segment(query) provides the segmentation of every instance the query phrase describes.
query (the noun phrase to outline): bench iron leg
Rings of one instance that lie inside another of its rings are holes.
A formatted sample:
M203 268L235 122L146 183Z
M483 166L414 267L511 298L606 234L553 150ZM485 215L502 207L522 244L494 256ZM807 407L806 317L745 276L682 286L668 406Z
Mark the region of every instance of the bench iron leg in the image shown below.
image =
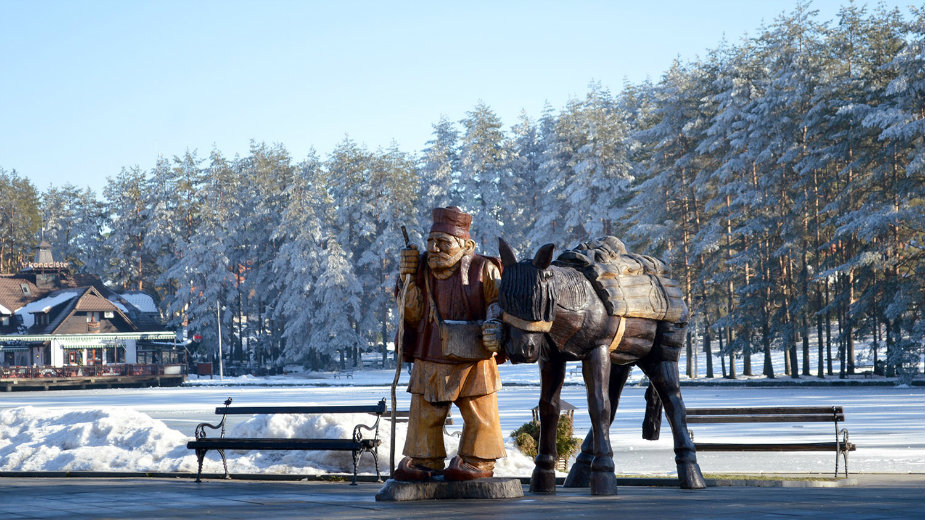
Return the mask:
M842 429L841 431L842 439L837 438L840 432L836 431L836 455L835 478L838 479L839 455L844 459L844 468L845 478L848 478L848 433L847 429Z
M378 460L378 448L374 448L371 452L374 458L374 462L377 476L377 482L381 483L382 481L379 465Z
M352 485L356 486L357 484L358 464L361 452L356 449L352 451L353 459L353 464L354 468Z
M225 454L224 449L219 449L218 451L220 454L222 459L224 471L224 478L226 479L230 479L230 475L229 475L227 463Z
M203 463L205 455L208 450L204 449L196 449L195 451L197 456L198 466L197 477L195 482L201 483L201 476Z

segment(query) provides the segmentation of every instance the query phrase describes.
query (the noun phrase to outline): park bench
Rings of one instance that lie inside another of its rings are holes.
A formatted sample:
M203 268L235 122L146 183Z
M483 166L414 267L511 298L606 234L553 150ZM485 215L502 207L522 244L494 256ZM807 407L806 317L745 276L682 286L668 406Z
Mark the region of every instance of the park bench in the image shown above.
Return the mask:
M447 426L454 426L454 420L451 412L448 412L447 416L444 422L444 435L456 437L461 437L461 431L448 432ZM410 410L397 410L395 416L395 423L405 423L409 422ZM391 411L386 412L386 418L391 420Z
M381 443L378 429L380 420L387 412L384 398L375 405L296 406L251 406L231 407L232 398L225 400L225 406L216 408L215 413L223 416L219 424L200 423L195 430L196 440L188 442L187 447L195 450L198 461L198 469L196 482L201 482L202 467L205 454L210 450L216 450L221 455L226 479L230 478L224 450L300 450L323 451L351 451L353 456L353 485L357 484L358 463L362 453L372 453L376 467L377 479L381 481L378 458L378 448ZM279 414L371 414L376 416L375 423L370 426L358 423L354 428L352 438L348 439L304 438L234 438L225 436L226 419L229 415ZM222 431L220 437L206 437L206 428ZM373 438L363 438L362 430L375 432Z
M834 442L792 442L770 443L708 443L694 442L697 452L713 451L718 452L747 451L783 452L792 451L835 451L835 477L838 478L839 457L843 457L845 476L848 476L848 452L857 450L855 444L850 442L847 429L839 429L839 423L845 421L844 409L840 406L821 407L750 407L728 408L687 408L687 424L754 423L791 423L832 422L834 426ZM691 440L695 435L690 431Z
M354 375L354 370L350 369L338 369L333 372L334 379L342 378L347 379L352 379Z

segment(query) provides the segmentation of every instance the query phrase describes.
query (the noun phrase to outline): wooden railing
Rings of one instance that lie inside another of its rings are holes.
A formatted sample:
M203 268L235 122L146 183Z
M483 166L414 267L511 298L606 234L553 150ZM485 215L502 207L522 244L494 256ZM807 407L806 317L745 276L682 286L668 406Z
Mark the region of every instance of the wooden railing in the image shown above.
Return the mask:
M41 378L95 377L120 376L153 376L169 374L174 376L179 366L179 374L186 374L186 366L174 364L169 365L153 364L108 364L104 365L71 365L62 367L46 366L20 366L0 367L0 379Z

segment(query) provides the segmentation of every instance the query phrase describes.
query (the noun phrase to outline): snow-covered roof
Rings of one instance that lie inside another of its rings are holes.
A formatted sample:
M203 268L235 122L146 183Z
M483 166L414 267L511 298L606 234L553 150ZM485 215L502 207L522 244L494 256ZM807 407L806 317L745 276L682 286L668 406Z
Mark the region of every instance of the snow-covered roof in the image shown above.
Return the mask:
M47 312L53 307L77 297L80 293L71 291L66 291L53 294L47 297L32 302L17 310L16 314L22 317L24 326L28 328L32 326L34 322L34 318L33 313L43 312Z
M0 314L12 315L14 313L2 305L0 305Z
M157 313L159 312L152 298L147 294L139 292L129 292L119 295L130 304L135 307L140 311L146 313Z

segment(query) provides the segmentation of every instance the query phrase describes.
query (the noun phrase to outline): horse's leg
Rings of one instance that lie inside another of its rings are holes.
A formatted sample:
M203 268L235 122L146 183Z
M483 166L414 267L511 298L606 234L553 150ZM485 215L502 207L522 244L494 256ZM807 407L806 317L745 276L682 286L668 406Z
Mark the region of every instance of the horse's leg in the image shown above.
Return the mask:
M570 470L563 487L589 487L590 481L591 463L593 459L593 428L590 428L581 446L581 450ZM624 386L633 365L612 365L609 384L609 395L611 408L610 423L612 423L616 413Z
M539 362L540 368L541 393L538 407L540 422L540 434L535 466L530 483L530 492L555 494L555 464L557 457L556 434L560 410L560 397L562 385L565 377L565 362L560 359L549 360L541 358Z
M587 392L587 396L593 434L593 449L594 457L591 463L590 487L592 495L613 495L617 493L617 488L612 451L609 439L611 412L609 393L610 368L611 364L608 345L600 345L589 352L587 358L582 362L583 374Z
M673 434L675 457L680 485L684 489L702 489L706 487L701 471L696 459L696 453L694 445L689 435L686 419L686 410L682 398L680 389L678 365L676 361L661 360L650 356L637 363L649 378L661 398Z

